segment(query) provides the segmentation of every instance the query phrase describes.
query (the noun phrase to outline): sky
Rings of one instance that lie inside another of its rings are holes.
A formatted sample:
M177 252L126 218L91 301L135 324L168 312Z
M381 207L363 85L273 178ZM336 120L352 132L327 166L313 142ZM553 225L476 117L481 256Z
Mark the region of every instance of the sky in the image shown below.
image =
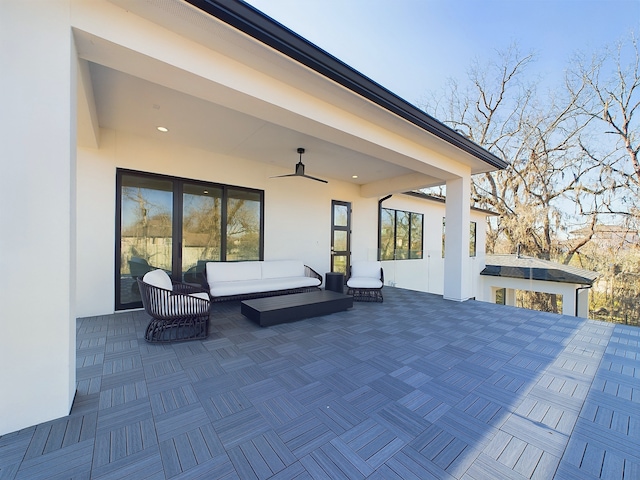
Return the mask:
M465 80L468 69L474 60L485 61L497 58L495 52L516 43L522 53L532 53L537 57L530 74L552 86L560 82L571 58L578 51L588 54L629 37L632 32L640 37L640 0L246 0L253 6L409 102L418 106L429 96L442 90L449 79Z

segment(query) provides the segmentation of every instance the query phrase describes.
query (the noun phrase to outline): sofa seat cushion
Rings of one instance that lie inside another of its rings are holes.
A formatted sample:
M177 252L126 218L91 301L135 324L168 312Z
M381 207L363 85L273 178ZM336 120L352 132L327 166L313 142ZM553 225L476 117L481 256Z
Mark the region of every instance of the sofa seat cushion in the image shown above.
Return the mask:
M383 285L381 280L379 279L368 277L351 277L347 282L347 286L353 288L382 288Z
M237 281L228 282L224 281L210 283L210 293L212 297L219 297L235 295L241 295L255 293L259 293L289 289L319 286L320 282L318 279L307 277L286 277L284 278L277 278L257 280Z

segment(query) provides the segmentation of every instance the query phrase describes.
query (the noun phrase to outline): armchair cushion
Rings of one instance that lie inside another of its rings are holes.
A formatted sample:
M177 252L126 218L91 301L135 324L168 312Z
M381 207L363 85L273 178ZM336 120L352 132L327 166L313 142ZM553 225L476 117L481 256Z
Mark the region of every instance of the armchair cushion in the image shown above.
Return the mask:
M171 279L166 272L160 269L156 269L149 272L144 275L143 280L146 283L153 286L167 290L172 291L173 287Z
M383 285L381 280L373 278L367 277L351 277L347 282L347 287L358 288L382 288Z
M353 263L351 267L351 277L367 277L371 278L380 279L381 275L381 262L377 261L359 261Z

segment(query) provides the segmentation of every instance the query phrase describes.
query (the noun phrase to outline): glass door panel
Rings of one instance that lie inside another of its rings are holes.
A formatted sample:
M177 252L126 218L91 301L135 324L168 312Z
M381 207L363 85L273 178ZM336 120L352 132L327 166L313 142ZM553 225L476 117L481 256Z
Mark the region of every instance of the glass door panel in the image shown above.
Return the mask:
M229 189L227 201L226 232L226 261L236 261L257 260L261 259L260 244L262 210L261 212L262 198L260 193L240 190Z
M345 203L338 203L334 202L333 208L334 220L334 225L340 227L347 227L349 222L349 206Z
M173 186L171 181L133 175L123 175L121 188L120 229L121 234L120 245L119 273L116 277L117 283L116 287L117 303L122 306L139 303L141 300L135 279L153 269L159 268L171 273L172 261Z
M334 235L333 240L334 251L347 251L347 231L334 231Z
M184 183L183 188L182 215L182 230L181 273L184 282L204 284L205 266L207 261L221 261L221 240L222 202L223 192L221 188L202 184L192 184Z

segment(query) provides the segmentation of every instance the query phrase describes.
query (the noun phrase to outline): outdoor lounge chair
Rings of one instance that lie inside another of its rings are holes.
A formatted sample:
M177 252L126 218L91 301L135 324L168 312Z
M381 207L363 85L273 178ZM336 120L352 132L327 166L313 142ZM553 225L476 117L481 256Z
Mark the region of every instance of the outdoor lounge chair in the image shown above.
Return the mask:
M152 343L190 340L207 338L208 332L210 300L209 295L197 286L171 281L170 277L162 270L158 269L147 273L143 278L137 278L145 311L153 318L146 329L145 340Z
M360 262L354 262L350 269L349 279L347 281L347 295L353 295L355 301L378 302L383 302L382 290L384 282L384 275L383 270L379 261L362 261Z

